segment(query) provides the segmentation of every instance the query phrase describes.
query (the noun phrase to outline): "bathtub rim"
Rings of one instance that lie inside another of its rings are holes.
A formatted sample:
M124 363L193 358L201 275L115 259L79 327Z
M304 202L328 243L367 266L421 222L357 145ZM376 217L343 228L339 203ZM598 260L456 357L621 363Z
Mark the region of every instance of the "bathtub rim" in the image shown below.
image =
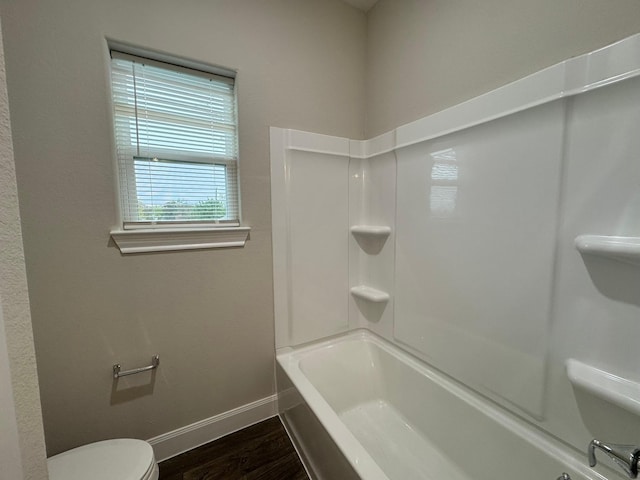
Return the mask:
M358 475L367 480L389 480L389 478L341 420L336 411L332 408L302 371L300 363L305 357L319 351L327 349L339 344L358 342L368 343L379 348L449 393L458 397L467 404L525 441L537 450L554 459L572 474L578 474L588 480L609 480L605 476L586 465L586 455L579 457L578 450L554 437L540 428L515 414L504 409L479 393L453 379L394 344L382 338L365 327L293 347L283 347L276 350L276 360L314 414L320 421L333 441Z

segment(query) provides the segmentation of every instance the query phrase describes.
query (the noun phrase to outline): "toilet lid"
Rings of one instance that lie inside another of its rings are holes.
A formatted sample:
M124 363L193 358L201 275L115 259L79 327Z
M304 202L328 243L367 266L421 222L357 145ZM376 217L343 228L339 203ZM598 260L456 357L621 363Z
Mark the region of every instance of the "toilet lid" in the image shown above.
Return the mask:
M76 448L52 457L48 459L49 479L54 480L146 480L152 472L155 461L152 448L146 441L131 439L117 439L98 442Z

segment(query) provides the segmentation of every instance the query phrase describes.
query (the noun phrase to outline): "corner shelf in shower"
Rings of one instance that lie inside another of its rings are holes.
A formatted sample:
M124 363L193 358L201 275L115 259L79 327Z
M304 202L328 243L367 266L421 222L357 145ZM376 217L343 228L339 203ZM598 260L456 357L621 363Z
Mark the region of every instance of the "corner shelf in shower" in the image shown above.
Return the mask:
M369 255L376 255L380 253L384 246L391 232L391 227L378 225L355 225L350 228L351 233L362 250Z
M350 228L351 233L355 235L364 235L368 236L375 237L385 238L389 236L391 232L391 227L387 226L363 225L355 225Z
M568 359L566 364L567 374L572 384L586 390L592 394L635 414L640 416L640 383L627 379L583 363L573 359Z
M614 259L620 261L640 266L640 237L614 236L592 235L581 235L575 238L575 246L581 253L602 256Z
M386 302L390 299L390 295L386 292L379 290L373 288L365 285L361 285L350 288L350 291L353 296L357 298L363 299L370 302L379 303Z

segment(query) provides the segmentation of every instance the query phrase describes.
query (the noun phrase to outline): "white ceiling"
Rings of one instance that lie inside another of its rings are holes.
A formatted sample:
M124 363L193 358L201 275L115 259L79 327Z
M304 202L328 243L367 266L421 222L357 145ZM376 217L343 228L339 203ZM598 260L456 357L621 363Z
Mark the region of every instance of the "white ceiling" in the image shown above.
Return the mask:
M378 0L343 0L344 2L349 4L365 12L366 12L370 9L376 4Z

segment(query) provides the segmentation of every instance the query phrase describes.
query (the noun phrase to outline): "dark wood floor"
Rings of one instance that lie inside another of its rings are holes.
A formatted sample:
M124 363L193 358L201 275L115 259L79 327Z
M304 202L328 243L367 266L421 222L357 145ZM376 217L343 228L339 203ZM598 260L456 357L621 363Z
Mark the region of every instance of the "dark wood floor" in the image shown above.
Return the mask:
M308 480L306 473L278 417L274 417L160 463L160 480Z

